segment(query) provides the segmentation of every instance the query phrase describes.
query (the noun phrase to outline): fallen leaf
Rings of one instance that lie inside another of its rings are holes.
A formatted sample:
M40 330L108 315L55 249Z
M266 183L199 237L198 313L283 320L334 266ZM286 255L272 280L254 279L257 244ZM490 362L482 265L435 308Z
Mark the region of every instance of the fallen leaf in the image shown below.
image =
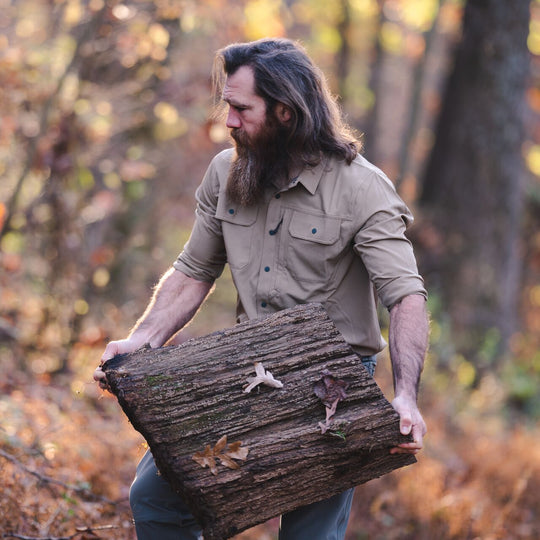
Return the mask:
M319 397L325 406L330 407L337 400L344 400L347 396L346 391L349 387L349 383L343 380L337 379L327 370L325 370L321 373L322 377L314 384L313 389L316 396Z
M207 445L203 452L198 452L192 456L192 459L204 468L209 467L212 474L217 475L218 472L216 462L214 458L214 452L210 445Z
M250 450L246 447L241 448L241 441L237 441L230 444L227 452L227 456L244 461L245 461Z
M241 466L233 460L245 461L249 452L249 447L241 447L242 443L239 440L227 446L227 436L225 435L219 439L213 449L210 445L206 445L205 449L201 452L195 453L191 458L204 468L209 467L212 474L217 475L218 471L216 460L217 459L225 466L231 469L237 469Z
M343 380L337 379L327 370L323 370L321 379L314 384L313 389L315 394L322 402L325 406L326 417L324 423L319 421L318 425L321 430L321 434L325 434L331 426L333 417L334 416L339 402L347 397L346 390L348 389L349 383Z
M227 444L227 436L225 435L220 438L216 444L214 448L214 452L216 455L222 452L222 450L226 448Z
M228 456L224 454L217 457L219 458L219 459L223 465L231 469L237 469L240 467L233 459Z

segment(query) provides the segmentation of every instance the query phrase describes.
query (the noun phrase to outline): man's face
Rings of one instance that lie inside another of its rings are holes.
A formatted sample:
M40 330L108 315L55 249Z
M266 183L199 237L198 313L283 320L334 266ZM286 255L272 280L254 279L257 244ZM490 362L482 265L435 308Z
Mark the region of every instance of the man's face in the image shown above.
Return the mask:
M267 111L265 100L254 92L254 77L252 69L247 66L243 66L227 78L222 97L229 106L229 110L226 123L236 144L236 157L232 164L227 184L227 193L231 201L247 207L260 201L266 188L273 184L277 186L286 184L290 170L290 159L287 146L288 130L286 123L288 112L280 119L277 111L285 109L279 103L275 109Z
M227 76L222 96L223 100L229 105L229 109L226 122L227 127L231 130L231 135L236 142L245 146L249 146L250 142L259 135L266 122L266 104L263 98L255 94L253 69L248 66L240 66L234 74Z

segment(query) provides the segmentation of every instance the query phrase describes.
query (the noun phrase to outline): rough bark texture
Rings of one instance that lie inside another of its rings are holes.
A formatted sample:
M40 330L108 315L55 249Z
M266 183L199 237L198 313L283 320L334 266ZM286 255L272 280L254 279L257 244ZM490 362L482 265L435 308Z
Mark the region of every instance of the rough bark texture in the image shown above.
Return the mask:
M497 0L468 0L465 7L462 39L456 51L454 68L445 94L434 145L425 173L421 201L425 216L429 217L434 227L429 228L424 224L418 228L417 244L421 271L433 290L438 284L457 330L466 332L472 338L464 352L479 363L482 352L474 354L484 346L486 330L494 329L500 337L500 353L504 353L510 337L516 328L521 266L520 242L523 195L524 166L521 152L524 139L524 117L525 93L529 62L529 53L526 42L529 29L530 0L503 2Z
M110 386L133 425L146 439L162 474L183 497L202 526L206 540L227 538L279 514L327 497L414 462L413 455L389 455L390 447L409 439L399 434L399 418L357 356L345 342L320 304L309 304L280 312L265 319L250 321L177 346L141 350L109 360L104 367ZM240 440L250 453L235 471L218 462L218 474L214 475L192 459L208 445L213 447L224 434L230 443ZM318 423L325 421L325 407L313 391L315 383L321 380L323 369L349 384L346 398L338 404L330 431L323 435ZM260 386L246 394L247 379L255 375L254 362L261 362L266 370L283 383L283 388Z

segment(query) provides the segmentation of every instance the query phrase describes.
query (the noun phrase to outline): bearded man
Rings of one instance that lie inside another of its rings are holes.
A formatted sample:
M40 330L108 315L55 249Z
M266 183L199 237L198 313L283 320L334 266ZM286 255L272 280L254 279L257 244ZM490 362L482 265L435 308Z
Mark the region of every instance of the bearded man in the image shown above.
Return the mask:
M191 320L228 262L238 294L237 316L239 321L263 316L303 303L319 301L351 347L357 352L360 362L373 374L376 356L385 346L377 321L376 296L390 312L389 342L394 378L395 397L392 403L400 416L401 433L412 434L414 441L392 449L392 453L416 453L421 449L426 427L416 403L418 387L428 340L428 325L425 307L426 294L405 229L413 218L386 175L359 155L359 145L346 125L321 73L299 44L285 39L264 39L256 42L230 45L216 53L215 78L223 102L228 108L226 124L236 145L214 157L196 194L196 218L191 237L171 269L161 279L148 307L127 338L107 344L102 361L121 353L131 352L147 344L159 348ZM141 461L129 496L139 540L200 539L200 529L183 502L159 474L149 451ZM343 540L351 506L353 489L344 493L301 508L281 517L280 540ZM102 387L107 384L99 367L94 374Z

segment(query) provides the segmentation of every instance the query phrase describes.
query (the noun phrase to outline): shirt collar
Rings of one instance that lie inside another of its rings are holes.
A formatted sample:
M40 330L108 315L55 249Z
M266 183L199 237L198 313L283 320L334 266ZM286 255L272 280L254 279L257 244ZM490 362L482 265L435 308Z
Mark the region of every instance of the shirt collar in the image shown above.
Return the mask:
M319 164L314 167L306 167L299 175L296 180L291 183L289 187L293 187L298 183L302 184L307 191L312 195L314 195L321 179L324 171L327 166L327 159L323 158Z

